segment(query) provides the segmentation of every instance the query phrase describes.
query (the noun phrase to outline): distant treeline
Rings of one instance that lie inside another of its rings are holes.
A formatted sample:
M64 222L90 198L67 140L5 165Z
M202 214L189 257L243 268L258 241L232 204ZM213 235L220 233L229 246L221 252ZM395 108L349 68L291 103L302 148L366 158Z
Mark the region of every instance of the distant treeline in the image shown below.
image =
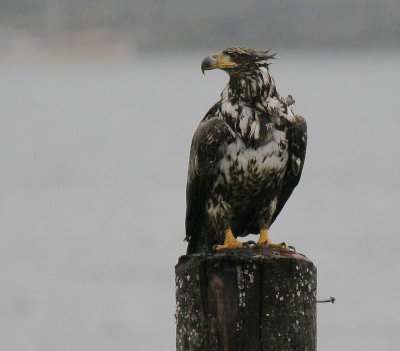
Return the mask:
M2 0L0 4L0 29L5 33L25 33L50 40L66 33L97 29L111 31L120 37L131 42L139 50L160 50L193 49L216 47L229 44L244 44L257 47L341 47L390 46L397 45L400 37L400 1L390 0L357 0L345 1L323 0L225 0L221 1L209 0L60 0Z

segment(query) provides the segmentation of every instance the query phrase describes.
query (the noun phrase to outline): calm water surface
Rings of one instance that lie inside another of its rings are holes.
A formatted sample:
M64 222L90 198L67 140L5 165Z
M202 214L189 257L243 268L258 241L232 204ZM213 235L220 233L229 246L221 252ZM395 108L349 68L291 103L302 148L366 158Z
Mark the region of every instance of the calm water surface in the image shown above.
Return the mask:
M0 331L0 349L24 351L119 350L173 350L175 342L174 317L174 263L185 250L184 225L186 169L191 138L200 119L216 100L227 78L223 72L211 72L202 77L199 63L208 52L190 56L158 56L123 62L98 62L50 63L23 65L0 65L0 167ZM400 242L398 236L400 159L398 141L400 129L400 52L282 52L271 67L281 95L292 94L296 101L294 110L307 118L309 130L309 147L302 181L271 230L273 240L287 242L309 257L318 267L318 296L336 296L336 305L318 305L318 341L320 350L394 350L400 346L399 258Z

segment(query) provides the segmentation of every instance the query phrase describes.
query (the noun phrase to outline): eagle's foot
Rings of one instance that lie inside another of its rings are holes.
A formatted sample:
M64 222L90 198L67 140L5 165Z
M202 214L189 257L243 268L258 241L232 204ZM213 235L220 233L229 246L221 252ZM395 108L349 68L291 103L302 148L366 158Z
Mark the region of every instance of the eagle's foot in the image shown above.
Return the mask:
M246 245L235 238L230 228L228 228L225 233L225 237L224 244L222 245L217 245L213 248L217 251L221 251L231 249L235 249L242 248L246 247Z
M277 243L267 242L263 244L258 244L259 247L266 247L269 249L277 249L277 250L289 252L296 253L296 251L295 247L291 246L287 246L284 242L280 243Z
M271 249L277 249L283 251L295 251L294 247L290 246L287 246L284 242L280 243L272 243L272 242L269 236L267 229L261 229L260 232L260 236L258 242L258 246L261 247L267 247Z
M222 251L224 250L235 249L247 247L244 244L238 241L235 242L229 243L224 242L224 244L222 245L217 245L213 248L217 251Z
M281 243L267 243L262 246L267 247L270 249L277 249L283 251L290 251L290 248L283 242Z

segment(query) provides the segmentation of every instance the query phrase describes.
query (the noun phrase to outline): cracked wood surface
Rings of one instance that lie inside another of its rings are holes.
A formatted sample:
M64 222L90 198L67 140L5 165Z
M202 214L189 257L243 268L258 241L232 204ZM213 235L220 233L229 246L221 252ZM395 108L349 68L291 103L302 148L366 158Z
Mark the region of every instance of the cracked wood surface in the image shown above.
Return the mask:
M209 254L196 254L181 256L176 267L176 349L183 351L237 351L304 350L311 351L316 350L316 268L305 256L298 253L281 251L264 248L253 248L251 249L241 249Z

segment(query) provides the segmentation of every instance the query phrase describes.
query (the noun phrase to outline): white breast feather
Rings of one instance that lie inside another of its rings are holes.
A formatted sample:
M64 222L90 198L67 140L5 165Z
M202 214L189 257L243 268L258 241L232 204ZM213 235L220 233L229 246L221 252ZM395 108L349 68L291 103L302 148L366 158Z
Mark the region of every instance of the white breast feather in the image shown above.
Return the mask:
M254 138L256 140L260 139L259 138L260 125L258 119L251 124L251 125L249 137L252 138Z
M283 170L286 165L288 157L287 151L283 153L283 157L278 155L281 151L280 145L281 141L285 144L285 133L282 131L274 130L272 140L267 144L256 149L246 146L241 139L237 139L232 143L227 146L226 155L221 161L219 165L220 172L223 172L228 183L232 181L230 174L230 170L233 165L237 163L237 168L244 171L245 178L250 176L248 172L249 160L256 160L256 164L258 168L258 171L266 175L270 173L275 173Z
M227 100L229 101L225 101L221 106L221 110L222 114L226 114L232 116L232 118L236 118L238 116L237 107L236 105L232 105L231 101Z
M247 130L248 125L253 116L253 112L251 108L246 106L244 106L241 112L239 124L239 128L240 128L242 136L244 136Z

